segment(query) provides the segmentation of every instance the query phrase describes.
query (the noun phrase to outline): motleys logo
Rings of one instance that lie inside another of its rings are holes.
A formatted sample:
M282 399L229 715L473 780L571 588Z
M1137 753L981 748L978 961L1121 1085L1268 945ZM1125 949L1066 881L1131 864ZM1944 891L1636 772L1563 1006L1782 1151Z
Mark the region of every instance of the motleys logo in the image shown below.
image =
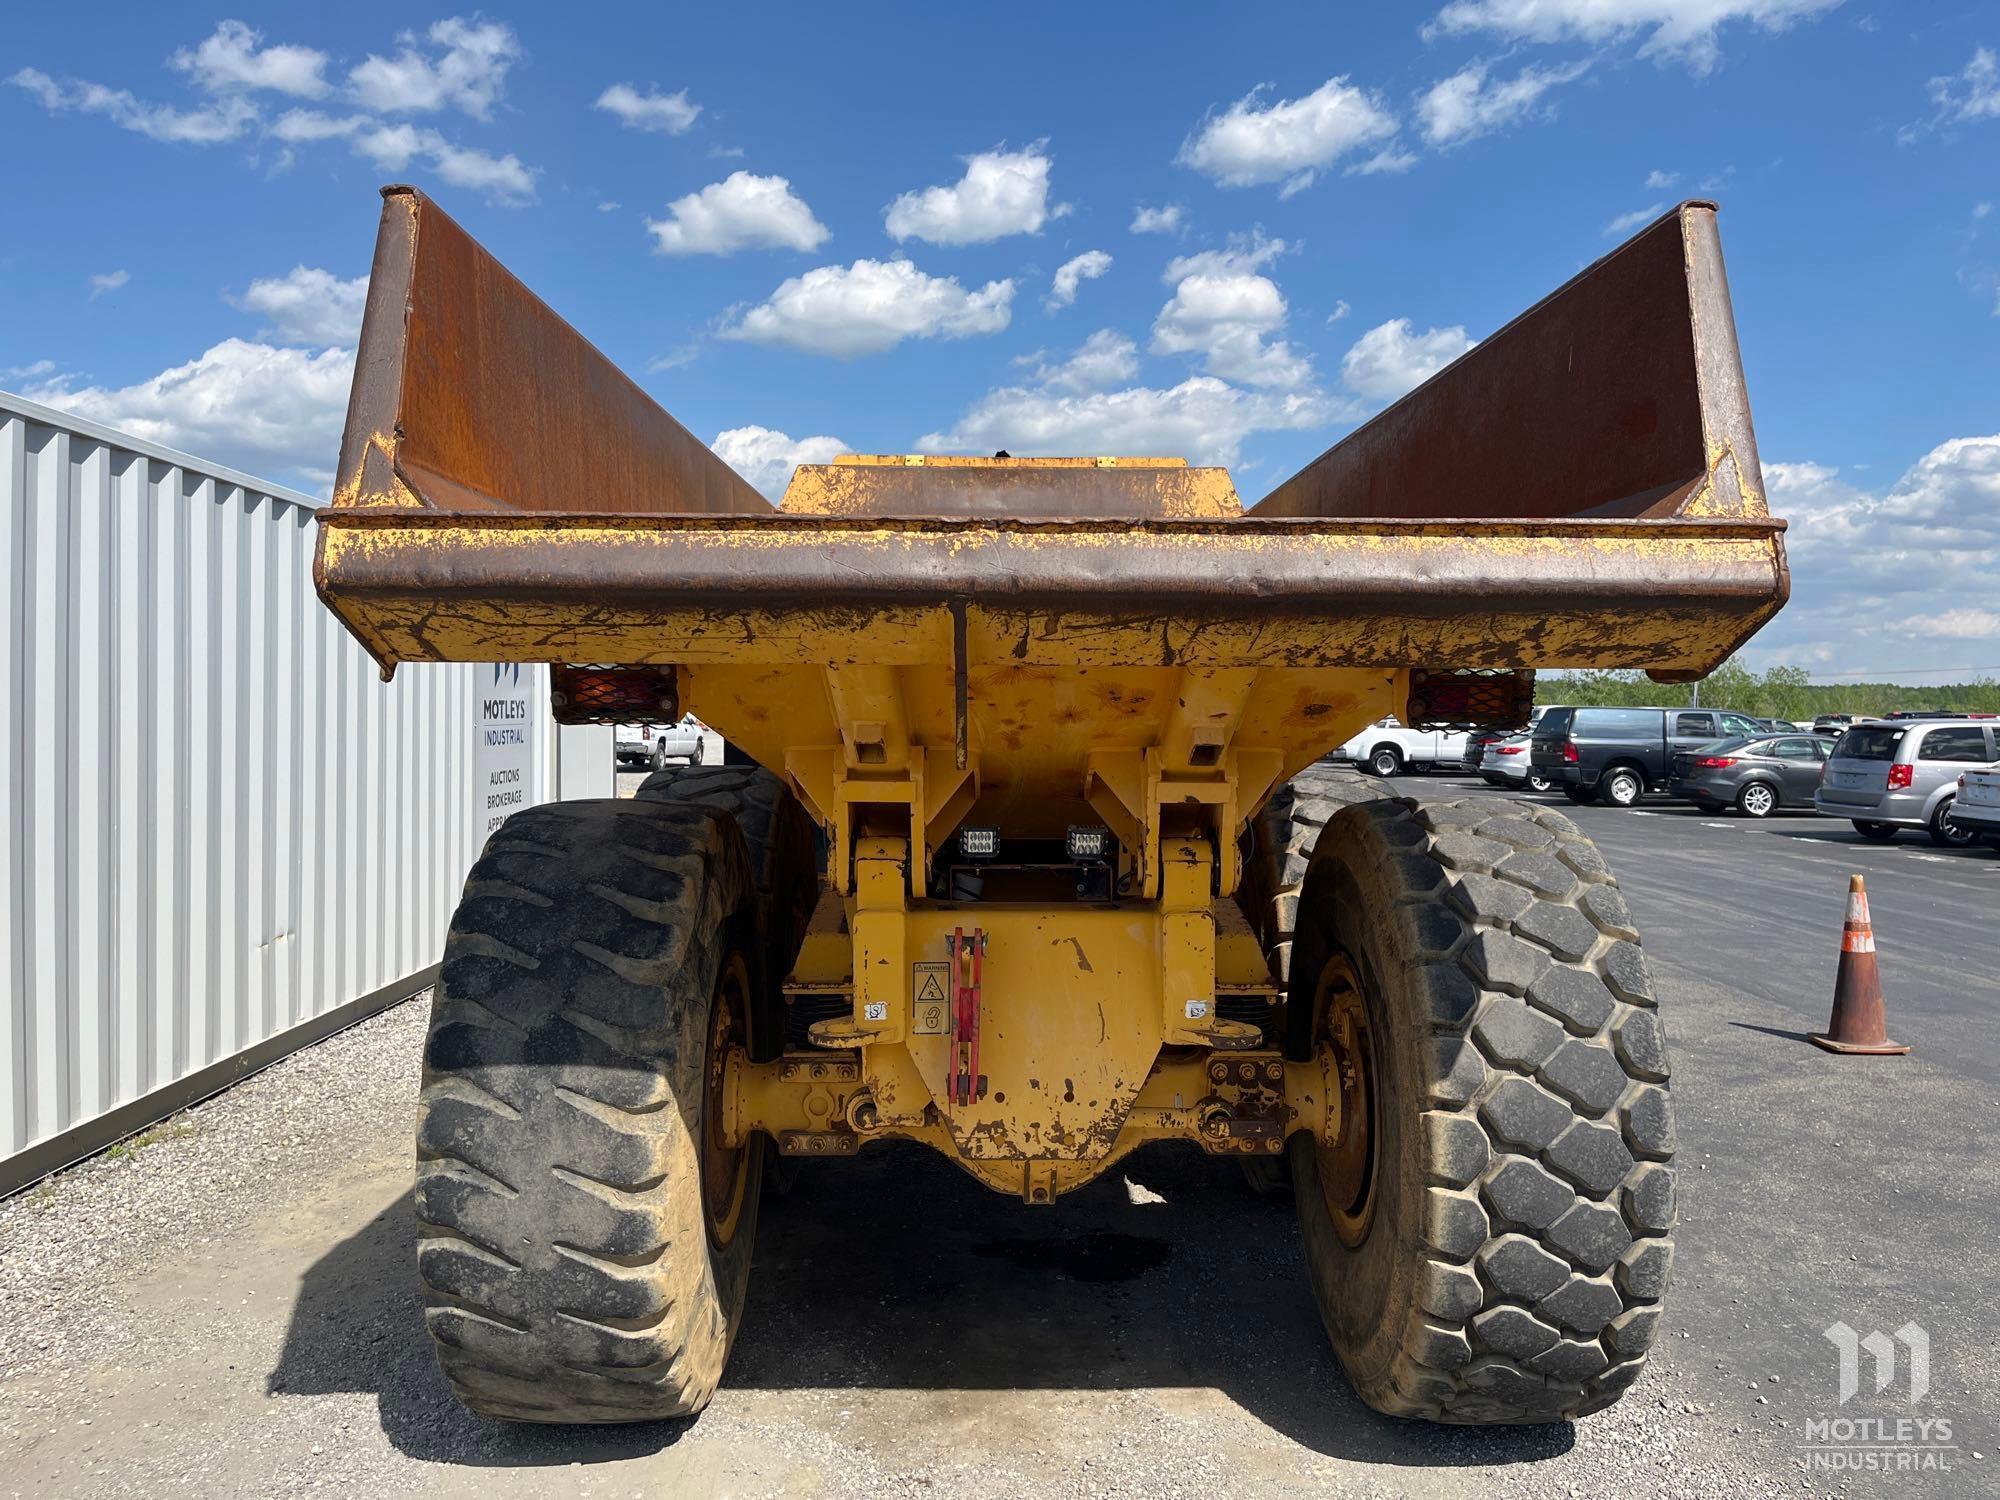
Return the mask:
M1942 1417L1901 1416L1889 1417L1840 1415L1806 1420L1804 1427L1805 1462L1808 1469L1878 1472L1943 1472L1951 1470L1951 1455L1957 1451L1952 1422ZM1843 1407L1861 1395L1863 1355L1867 1355L1873 1395L1882 1397L1897 1382L1899 1367L1906 1373L1908 1405L1917 1406L1929 1393L1931 1382L1931 1343L1926 1329L1910 1320L1891 1334L1873 1330L1864 1335L1843 1321L1822 1330L1837 1352L1837 1404Z
M1856 1395L1859 1387L1861 1351L1869 1354L1873 1362L1874 1392L1881 1395L1894 1380L1897 1366L1896 1343L1902 1343L1909 1351L1909 1403L1914 1406L1922 1401L1930 1387L1930 1341L1926 1331L1911 1320L1896 1330L1892 1339L1875 1330L1864 1337L1844 1322L1837 1322L1824 1330L1824 1337L1834 1344L1839 1354L1839 1404L1844 1405Z

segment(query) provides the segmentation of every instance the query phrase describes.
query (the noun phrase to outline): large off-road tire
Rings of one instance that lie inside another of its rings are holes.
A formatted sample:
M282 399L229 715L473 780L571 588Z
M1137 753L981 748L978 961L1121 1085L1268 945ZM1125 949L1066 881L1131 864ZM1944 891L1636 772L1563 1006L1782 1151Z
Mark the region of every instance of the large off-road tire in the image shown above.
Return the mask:
M725 812L735 819L750 853L750 882L754 884L764 924L771 983L781 985L797 954L821 888L817 830L782 779L752 762L738 766L671 766L641 781L633 795L639 802L670 802Z
M1346 805L1382 798L1383 787L1352 767L1323 761L1310 765L1272 795L1250 826L1243 850L1244 869L1239 898L1249 922L1262 941L1272 972L1282 987L1288 976L1299 898L1316 839L1329 818ZM1288 1196L1291 1183L1289 1166L1269 1158L1243 1158L1238 1162L1252 1191L1262 1197ZM1231 1014L1227 1017L1267 1026L1267 1043L1280 1045L1283 1036L1269 1033L1277 1020L1276 1013L1265 1011L1255 1014Z
M1299 899L1315 842L1328 819L1345 805L1382 799L1385 788L1350 768L1323 760L1304 769L1273 795L1257 815L1244 853L1243 906L1251 925L1259 934L1280 985L1287 980Z
M479 1413L522 1422L599 1423L655 1419L700 1411L718 1383L743 1309L761 1180L762 1142L731 1150L720 1144L715 1104L725 1050L745 1039L752 1007L756 901L744 838L729 813L696 805L615 799L535 806L498 829L473 868L450 929L427 1042L418 1139L418 1259L437 1356L459 1399Z
M1296 1134L1287 1147L1311 1281L1335 1350L1362 1399L1383 1413L1463 1424L1543 1422L1578 1416L1611 1404L1638 1375L1657 1326L1671 1261L1674 1196L1667 1054L1653 989L1624 900L1598 851L1567 817L1546 808L1485 797L1453 802L1390 797L1334 811L1318 837L1299 903L1290 963L1287 1048L1297 1058L1332 1045L1343 1094L1343 1133L1332 1144Z

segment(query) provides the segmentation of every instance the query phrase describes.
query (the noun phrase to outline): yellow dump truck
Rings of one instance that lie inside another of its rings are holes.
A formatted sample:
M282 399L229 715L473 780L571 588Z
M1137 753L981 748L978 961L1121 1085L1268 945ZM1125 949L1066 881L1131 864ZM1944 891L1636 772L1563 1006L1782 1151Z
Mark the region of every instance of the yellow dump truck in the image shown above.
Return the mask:
M526 1422L618 1422L696 1412L717 1388L741 1316L768 1158L846 1158L889 1139L925 1143L996 1191L1051 1206L1143 1144L1167 1141L1241 1162L1253 1183L1295 1196L1307 1270L1336 1356L1378 1410L1450 1423L1539 1422L1601 1409L1641 1370L1668 1284L1674 1204L1667 1054L1653 987L1620 889L1592 843L1559 811L1491 796L1416 798L1317 762L1367 723L1503 727L1525 721L1536 666L1641 668L1674 682L1710 671L1783 604L1782 523L1767 515L1711 204L1683 204L1245 510L1227 472L1170 458L857 455L799 468L775 510L415 190L386 197L333 504L320 514L318 591L378 662L548 662L559 719L672 724L690 711L727 737L729 763L658 772L633 799L546 804L512 816L472 868L446 946L425 1055L416 1198L430 1333L457 1394L477 1411Z

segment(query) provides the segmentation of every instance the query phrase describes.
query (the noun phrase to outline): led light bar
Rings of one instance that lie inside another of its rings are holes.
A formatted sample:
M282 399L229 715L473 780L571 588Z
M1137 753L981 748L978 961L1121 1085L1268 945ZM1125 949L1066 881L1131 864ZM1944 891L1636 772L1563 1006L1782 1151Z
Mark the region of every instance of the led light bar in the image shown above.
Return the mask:
M1101 827L1070 827L1067 832L1067 851L1069 859L1073 861L1101 860L1105 858L1109 850L1110 840L1108 829Z
M997 828L961 827L958 834L960 853L969 859L991 859L998 853L999 835Z

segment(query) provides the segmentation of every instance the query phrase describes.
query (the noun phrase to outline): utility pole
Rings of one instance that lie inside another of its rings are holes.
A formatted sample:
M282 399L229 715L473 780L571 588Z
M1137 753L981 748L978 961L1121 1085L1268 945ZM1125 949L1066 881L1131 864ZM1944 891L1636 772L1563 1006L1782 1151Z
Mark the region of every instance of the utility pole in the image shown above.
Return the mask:
M1691 692L1690 707L1699 707L1699 687L1700 685L1699 678L1690 684Z

